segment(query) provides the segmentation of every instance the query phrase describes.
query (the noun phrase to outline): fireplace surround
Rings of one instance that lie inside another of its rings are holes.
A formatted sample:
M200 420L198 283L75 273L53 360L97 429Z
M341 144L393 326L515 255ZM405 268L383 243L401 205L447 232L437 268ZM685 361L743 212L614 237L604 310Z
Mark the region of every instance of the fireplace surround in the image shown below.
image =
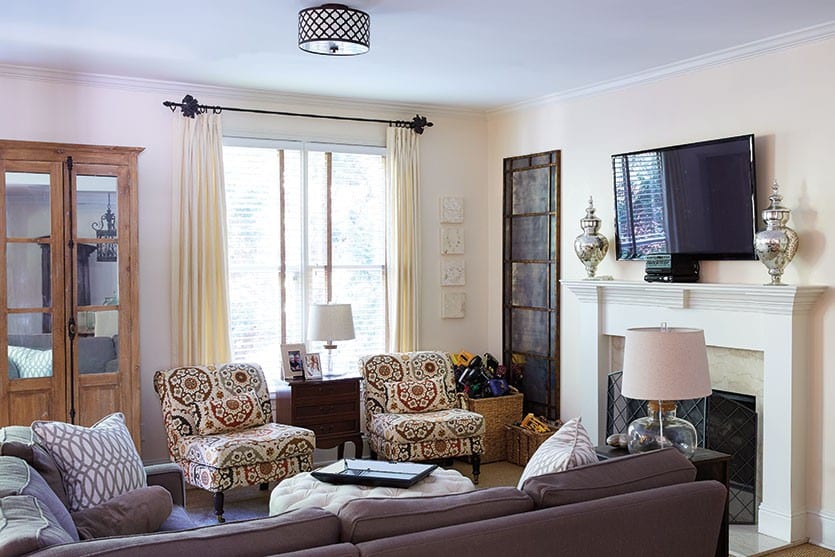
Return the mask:
M827 288L823 286L775 286L689 283L659 284L619 281L561 281L579 300L580 316L575 321L581 340L580 353L586 356L579 361L563 363L578 368L582 378L582 392L578 393L584 423L598 443L605 441L607 376L610 371L609 336L623 336L628 327L655 326L664 321L673 326L704 328L707 345L763 352L763 440L762 500L758 510L758 532L789 542L806 538L806 405L808 367L812 360L810 352L811 311L817 299Z

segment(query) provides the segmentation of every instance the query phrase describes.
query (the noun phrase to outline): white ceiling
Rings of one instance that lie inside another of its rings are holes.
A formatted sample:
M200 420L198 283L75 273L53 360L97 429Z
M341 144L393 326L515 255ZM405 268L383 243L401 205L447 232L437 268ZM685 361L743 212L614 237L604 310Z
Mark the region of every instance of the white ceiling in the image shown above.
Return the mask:
M297 48L297 14L300 9L325 3L315 0L205 0L201 2L98 0L5 1L0 16L0 64L29 66L68 71L275 91L416 104L488 109L516 104L548 95L568 94L648 75L741 55L767 48L835 34L835 0L350 0L347 4L371 15L371 52L357 57L327 57L303 52Z

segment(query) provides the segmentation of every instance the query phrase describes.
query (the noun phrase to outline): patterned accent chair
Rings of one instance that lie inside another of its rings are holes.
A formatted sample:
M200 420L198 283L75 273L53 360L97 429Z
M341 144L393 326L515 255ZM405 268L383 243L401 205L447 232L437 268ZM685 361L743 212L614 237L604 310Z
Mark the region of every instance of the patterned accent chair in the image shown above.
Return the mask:
M360 359L360 367L364 382L362 398L367 436L373 459L379 455L390 461L420 461L467 456L471 457L474 483L478 483L485 425L483 416L467 410L464 397L456 392L452 363L447 353L440 352L383 353Z
M154 388L160 400L170 456L182 469L187 483L212 492L218 522L223 522L224 491L232 488L259 484L266 490L269 481L277 481L311 469L315 438L314 433L307 429L273 423L271 404L263 370L256 364L233 363L217 366L187 366L157 371L154 376Z

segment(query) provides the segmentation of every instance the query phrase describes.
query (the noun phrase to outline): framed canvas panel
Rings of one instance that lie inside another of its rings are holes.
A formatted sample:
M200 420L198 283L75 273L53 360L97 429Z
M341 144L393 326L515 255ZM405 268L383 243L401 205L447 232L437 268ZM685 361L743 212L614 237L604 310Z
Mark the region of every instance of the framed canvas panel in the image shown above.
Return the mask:
M448 319L465 318L466 302L466 293L460 292L445 292L442 296L442 318Z
M441 260L441 286L465 286L465 261L463 257L450 257Z
M440 229L441 254L448 255L459 255L465 253L464 236L464 230L463 226L447 225L443 225Z
M440 198L440 223L450 223L459 224L464 222L464 197L449 197L445 196Z

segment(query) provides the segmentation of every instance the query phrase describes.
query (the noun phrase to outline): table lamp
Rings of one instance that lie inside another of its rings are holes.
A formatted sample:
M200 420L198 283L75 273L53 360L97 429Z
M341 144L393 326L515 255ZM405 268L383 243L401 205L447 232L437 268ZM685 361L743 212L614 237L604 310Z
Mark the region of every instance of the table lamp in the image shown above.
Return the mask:
M627 434L629 453L636 453L673 446L689 458L693 455L697 446L697 436L695 428L691 423L676 416L676 401L705 397L711 394L710 378L703 329L669 328L663 323L660 328L631 328L626 331L622 383L622 395L629 398L647 400L648 416L637 419L630 424Z
M312 304L310 308L307 335L308 340L325 341L324 348L328 350L327 366L328 374L333 374L333 367L332 350L337 347L334 341L341 340L350 340L355 338L351 304L330 304Z

